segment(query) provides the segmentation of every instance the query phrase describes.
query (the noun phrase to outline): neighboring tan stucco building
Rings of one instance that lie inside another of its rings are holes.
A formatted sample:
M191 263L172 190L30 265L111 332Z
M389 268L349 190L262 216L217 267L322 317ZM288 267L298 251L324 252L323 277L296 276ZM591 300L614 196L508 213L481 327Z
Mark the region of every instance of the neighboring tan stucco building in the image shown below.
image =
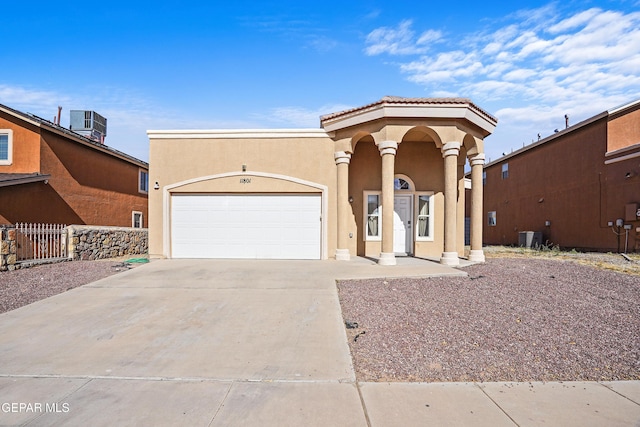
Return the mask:
M150 254L155 257L214 258L296 258L349 260L352 256L374 257L382 264L393 265L397 255L440 258L442 263L456 265L464 254L464 165L469 160L473 173L472 181L481 183L484 160L483 139L494 130L497 120L465 98L406 98L387 97L369 105L320 117L322 129L220 130L148 130L150 142L150 191L149 202ZM482 185L475 185L471 225L471 259L482 261Z
M491 244L517 245L521 232L533 231L542 233L541 243L585 250L612 251L624 251L626 245L628 252L640 251L640 99L597 115L505 156L485 166L484 205L485 216L484 243Z
M0 224L31 223L44 223L113 226L146 226L148 198L147 190L148 164L99 142L94 141L46 120L0 105Z

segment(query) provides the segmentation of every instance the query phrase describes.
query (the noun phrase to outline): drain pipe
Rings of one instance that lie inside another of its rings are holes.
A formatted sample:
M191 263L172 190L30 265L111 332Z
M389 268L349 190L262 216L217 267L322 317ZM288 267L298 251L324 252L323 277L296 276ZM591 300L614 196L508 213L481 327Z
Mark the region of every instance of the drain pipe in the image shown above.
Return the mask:
M624 225L625 233L625 248L624 252L626 255L628 248L628 239L631 226L629 223L628 225Z

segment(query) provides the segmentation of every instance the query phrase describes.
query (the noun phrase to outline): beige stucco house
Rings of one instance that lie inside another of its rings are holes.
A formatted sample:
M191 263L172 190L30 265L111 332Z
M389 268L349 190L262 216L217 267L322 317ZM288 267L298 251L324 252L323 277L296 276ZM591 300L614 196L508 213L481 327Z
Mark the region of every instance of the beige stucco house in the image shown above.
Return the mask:
M397 256L438 257L443 264L456 265L464 254L464 165L469 160L472 172L471 247L468 255L471 260L483 261L482 240L482 168L484 164L483 139L494 130L497 120L467 99L451 98L408 98L386 97L375 103L321 117L321 129L217 130L148 130L150 142L149 240L151 256L174 258L212 258L349 259L354 256L373 257L382 265L395 265Z

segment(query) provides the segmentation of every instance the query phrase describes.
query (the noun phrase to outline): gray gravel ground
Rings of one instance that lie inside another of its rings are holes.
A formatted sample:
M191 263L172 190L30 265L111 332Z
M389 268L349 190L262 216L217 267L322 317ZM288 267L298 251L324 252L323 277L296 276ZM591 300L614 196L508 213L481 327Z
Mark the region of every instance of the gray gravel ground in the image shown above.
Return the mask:
M468 278L399 279L395 280L372 279L339 282L338 287L344 320L358 323L358 328L346 329L358 379L362 381L522 381L599 380L640 380L640 276L598 269L562 259L522 258L489 258L485 264L467 267Z
M12 310L42 299L64 292L70 289L90 283L128 269L124 266L122 261L102 260L100 261L78 261L39 265L28 268L11 271L0 272L0 313Z

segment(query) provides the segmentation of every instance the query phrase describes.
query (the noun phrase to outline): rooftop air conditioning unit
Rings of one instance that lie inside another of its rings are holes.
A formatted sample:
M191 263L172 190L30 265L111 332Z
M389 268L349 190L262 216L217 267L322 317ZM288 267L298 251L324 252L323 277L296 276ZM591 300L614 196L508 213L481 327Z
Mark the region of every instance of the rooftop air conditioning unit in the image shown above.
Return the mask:
M103 143L107 135L107 119L94 111L78 110L70 110L70 130L93 140Z

